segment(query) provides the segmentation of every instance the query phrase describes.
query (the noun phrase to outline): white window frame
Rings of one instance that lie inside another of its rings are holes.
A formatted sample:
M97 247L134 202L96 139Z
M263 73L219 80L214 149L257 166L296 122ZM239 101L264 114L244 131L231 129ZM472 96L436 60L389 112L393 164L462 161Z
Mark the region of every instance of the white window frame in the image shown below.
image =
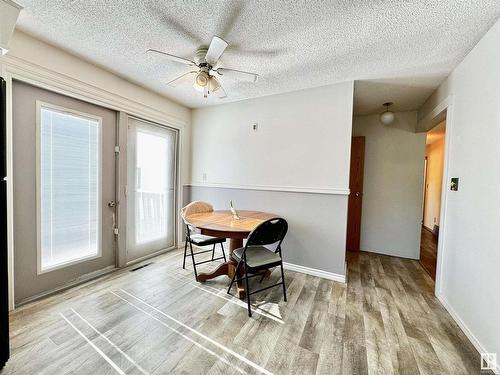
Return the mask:
M174 169L174 219L174 245L170 247L162 249L147 255L133 259L129 259L129 253L127 232L125 232L125 246L126 250L125 265L127 266L132 265L174 249L178 248L183 244L179 244L179 239L182 238L182 227L179 223L180 216L176 216L181 207L180 200L182 196L182 187L179 174L181 162L180 158L181 138L181 130L180 128L149 120L139 116L127 115L126 137L128 143L129 131L128 119L132 119L139 121L158 127L167 129L175 132ZM126 227L128 231L128 212L126 218ZM126 161L125 166L128 174L128 161ZM126 185L126 190L128 189L128 185ZM127 198L127 207L129 203ZM126 152L129 152L128 147Z
M101 117L71 109L38 100L36 102L36 203L37 229L37 275L43 274L84 262L102 257L102 164L102 126L103 120ZM95 255L91 255L78 258L49 267L42 268L41 259L41 253L42 249L41 242L41 113L42 109L47 109L70 115L76 116L98 122L98 180L97 184L98 190L97 200L98 204L98 253Z

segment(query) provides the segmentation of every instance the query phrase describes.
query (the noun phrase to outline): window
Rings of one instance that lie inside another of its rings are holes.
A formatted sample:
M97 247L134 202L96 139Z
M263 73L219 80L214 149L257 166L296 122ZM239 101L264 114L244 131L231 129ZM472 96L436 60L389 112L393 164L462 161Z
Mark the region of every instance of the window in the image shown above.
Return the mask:
M175 246L175 200L176 152L177 132L172 129L154 124L135 118L129 118L128 147L128 190L127 256L129 261Z
M38 267L39 273L101 255L100 244L100 168L100 145L101 119L45 104L38 103L38 216L39 249L38 258Z

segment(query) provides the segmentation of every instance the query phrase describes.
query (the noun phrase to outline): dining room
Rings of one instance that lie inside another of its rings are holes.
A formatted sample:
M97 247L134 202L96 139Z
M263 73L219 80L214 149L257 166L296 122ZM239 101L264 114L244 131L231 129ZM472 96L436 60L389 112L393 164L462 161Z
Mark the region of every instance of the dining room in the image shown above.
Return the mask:
M349 375L394 374L480 374L499 373L498 269L498 141L499 62L500 4L492 0L459 4L451 0L436 2L327 2L169 1L76 1L0 0L0 205L0 374L330 374ZM408 250L420 240L404 228L420 227L422 189L419 152L424 152L424 134L443 118L447 116L438 245L435 281Z

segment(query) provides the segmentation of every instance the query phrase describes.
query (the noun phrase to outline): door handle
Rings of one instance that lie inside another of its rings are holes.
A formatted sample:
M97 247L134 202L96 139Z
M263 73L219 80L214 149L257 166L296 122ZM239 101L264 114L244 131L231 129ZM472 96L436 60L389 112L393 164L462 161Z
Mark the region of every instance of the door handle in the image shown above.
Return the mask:
M357 197L358 197L362 194L360 192L356 192L355 195Z
M113 200L112 200L107 203L108 207L113 208L116 206L116 202Z

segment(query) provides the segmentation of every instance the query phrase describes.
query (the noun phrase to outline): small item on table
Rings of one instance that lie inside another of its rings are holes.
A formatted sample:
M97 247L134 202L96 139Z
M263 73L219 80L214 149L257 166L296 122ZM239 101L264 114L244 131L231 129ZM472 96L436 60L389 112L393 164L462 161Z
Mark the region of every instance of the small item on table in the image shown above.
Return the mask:
M237 211L234 209L232 200L230 200L230 210L233 216L233 219L239 220L241 218L238 215Z

